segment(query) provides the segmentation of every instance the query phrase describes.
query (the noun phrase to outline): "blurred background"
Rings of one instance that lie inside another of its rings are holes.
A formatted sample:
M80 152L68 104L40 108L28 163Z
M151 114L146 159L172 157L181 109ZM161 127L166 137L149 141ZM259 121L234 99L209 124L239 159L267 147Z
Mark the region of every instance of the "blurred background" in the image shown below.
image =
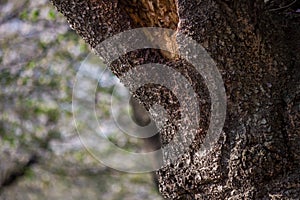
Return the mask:
M100 64L96 57L90 55L90 48L69 27L66 21L52 6L47 0L0 0L0 125L0 200L66 199L87 199L92 200L100 199L111 200L126 199L130 200L141 199L157 200L161 199L149 173L143 174L130 174L117 171L102 165L89 154L82 144L77 134L72 115L72 91L77 72L82 62L86 64L97 65L104 71L103 79L99 83L96 94L96 114L103 121L101 125L108 139L116 145L122 148L135 151L141 149L141 142L132 137L119 137L119 130L113 125L115 121L112 116L111 102L128 96L127 90L123 88L116 90L114 86L119 84L117 79L106 69L104 64ZM129 105L115 103L114 107L120 116L131 111ZM90 140L88 145L97 146L97 141ZM111 150L100 147L108 152Z

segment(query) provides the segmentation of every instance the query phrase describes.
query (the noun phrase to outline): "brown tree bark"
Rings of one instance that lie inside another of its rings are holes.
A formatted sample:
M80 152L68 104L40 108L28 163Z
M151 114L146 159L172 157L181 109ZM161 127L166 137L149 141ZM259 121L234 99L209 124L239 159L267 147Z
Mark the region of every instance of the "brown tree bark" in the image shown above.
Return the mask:
M161 192L164 197L173 199L297 199L300 195L300 129L299 125L300 87L300 72L299 68L300 36L299 15L296 11L300 4L283 1L268 1L256 0L252 1L218 0L147 0L52 0L53 4L65 15L73 28L94 48L101 42L107 38L123 31L139 27L154 26L172 29L191 37L205 48L216 63L224 81L227 98L227 115L222 134L218 142L210 153L201 159L196 152L199 148L209 120L210 98L199 74L195 73L191 66L182 59L164 52L150 49L132 52L115 62L110 66L114 74L120 76L135 65L151 62L164 63L182 73L192 84L200 97L207 101L198 101L203 113L199 122L201 127L190 149L174 163L166 166L158 171ZM158 102L167 109L170 117L166 127L161 132L161 142L164 146L171 140L177 128L175 124L179 121L179 106L174 97L167 89L147 86L137 91L134 95L141 100L148 109L154 102Z

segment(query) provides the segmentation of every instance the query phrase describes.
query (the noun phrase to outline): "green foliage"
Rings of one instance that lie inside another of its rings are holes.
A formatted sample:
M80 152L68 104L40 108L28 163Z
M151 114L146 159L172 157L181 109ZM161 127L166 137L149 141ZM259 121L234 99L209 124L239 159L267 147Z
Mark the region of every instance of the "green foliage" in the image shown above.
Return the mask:
M55 13L54 9L50 9L48 13L48 18L51 20L55 20L57 16L56 15L56 11Z
M32 69L36 67L36 62L33 60L31 61L27 64L28 68L28 69Z
M37 21L40 14L39 10L33 10L31 13L31 20L35 22Z
M19 17L20 19L25 21L29 19L29 15L27 10L23 10L19 15Z
M33 9L35 10L22 10L24 11L20 12L19 17L21 20L28 21L37 22L39 20L40 12L38 9Z
M8 85L14 81L17 77L17 75L13 74L12 75L9 69L3 69L1 70L0 71L0 80L1 84L6 85Z
M35 177L35 173L34 172L31 168L27 168L29 169L26 169L25 173L25 177L28 179L33 180Z

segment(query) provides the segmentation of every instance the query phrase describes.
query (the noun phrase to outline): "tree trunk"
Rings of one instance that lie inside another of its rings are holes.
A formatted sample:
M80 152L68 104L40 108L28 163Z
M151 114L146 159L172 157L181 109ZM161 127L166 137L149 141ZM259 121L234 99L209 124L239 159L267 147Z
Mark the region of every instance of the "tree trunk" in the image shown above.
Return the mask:
M163 51L147 49L132 52L125 55L110 66L111 70L119 77L134 66L150 62L163 63L177 70L189 80L197 93L201 110L200 127L189 150L175 161L158 170L160 191L164 197L173 199L297 199L300 195L300 130L299 126L300 86L299 54L300 50L300 36L299 15L296 11L299 6L288 1L265 1L193 0L119 0L52 0L53 4L65 15L73 28L94 48L105 39L118 33L138 27L154 26L171 29L191 37L205 48L216 63L224 82L227 99L227 115L221 136L217 143L207 155L201 157L197 154L209 123L211 100L200 74L195 71L192 66L182 59ZM180 123L180 106L174 95L165 88L146 86L134 92L148 110L152 104L159 102L168 112L169 117L165 127L161 131L161 142L163 146L169 143L178 128L176 124Z

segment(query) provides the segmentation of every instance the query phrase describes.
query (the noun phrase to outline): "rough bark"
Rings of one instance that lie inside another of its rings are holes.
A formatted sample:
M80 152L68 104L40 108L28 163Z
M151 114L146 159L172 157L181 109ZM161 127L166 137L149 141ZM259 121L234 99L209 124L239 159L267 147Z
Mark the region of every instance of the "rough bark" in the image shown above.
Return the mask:
M209 120L210 102L207 90L199 74L195 73L191 66L180 58L171 56L166 53L149 49L132 52L115 62L110 66L113 72L119 76L135 65L151 62L164 63L179 71L189 80L200 97L207 101L198 101L203 111L199 123L203 129L199 130L190 150L181 157L173 164L168 165L158 171L160 186L160 190L164 197L174 199L295 199L300 197L300 139L299 116L300 91L299 52L299 16L295 11L297 4L284 8L290 2L280 1L245 1L209 0L205 1L195 0L165 0L141 1L129 0L125 1L109 0L52 0L53 4L65 15L73 28L94 48L102 41L108 37L126 30L138 27L153 26L171 28L192 37L206 49L217 64L225 84L227 99L227 114L223 133L213 151L201 159L196 152L199 148ZM170 118L166 126L161 132L161 145L166 145L172 138L177 129L176 124L180 121L179 106L175 97L163 87L146 86L135 93L148 109L154 102L158 102L168 110Z

